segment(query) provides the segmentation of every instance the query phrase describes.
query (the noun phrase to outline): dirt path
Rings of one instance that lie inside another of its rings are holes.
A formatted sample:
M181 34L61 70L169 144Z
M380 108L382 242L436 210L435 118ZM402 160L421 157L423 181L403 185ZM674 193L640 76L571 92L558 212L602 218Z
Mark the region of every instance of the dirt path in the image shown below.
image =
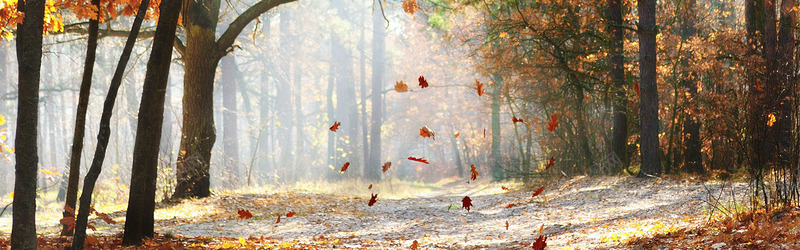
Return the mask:
M696 181L646 180L627 177L609 177L591 178L577 177L545 184L544 193L531 199L532 187L519 187L512 191L502 191L500 184L454 182L432 192L420 193L417 198L395 199L383 199L379 195L377 204L371 207L367 206L369 197L340 196L285 192L266 195L238 194L223 195L165 206L157 211L157 232L187 236L226 237L265 237L327 247L367 248L380 247L393 248L410 246L413 240L417 240L421 247L449 248L518 248L527 246L537 237L541 228L549 246L555 249L564 247L579 248L613 247L625 242L631 237L648 235L703 224L712 210L708 205L708 193L719 194L721 190L729 196L731 191L744 198L746 184L735 184L733 189L720 183L703 183ZM238 220L235 213L239 209L247 209L255 215L254 219ZM470 195L474 206L469 212L461 208L461 198ZM298 214L287 219L284 214L291 210ZM171 211L183 211L187 212L177 215ZM282 215L280 223L276 223L278 215Z

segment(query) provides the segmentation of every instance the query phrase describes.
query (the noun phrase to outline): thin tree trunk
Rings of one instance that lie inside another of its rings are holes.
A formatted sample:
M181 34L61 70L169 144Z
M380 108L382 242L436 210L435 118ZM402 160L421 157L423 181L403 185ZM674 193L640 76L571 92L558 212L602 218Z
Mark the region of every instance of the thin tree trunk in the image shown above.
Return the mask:
M623 13L621 0L608 0L610 41L610 51L609 62L611 65L611 80L614 87L613 92L613 121L612 150L613 156L617 158L621 164L614 169L617 173L628 167L629 163L629 158L627 152L628 126L627 107L627 100L625 90L625 75L623 50L624 44Z
M381 131L384 106L382 92L385 73L384 69L386 48L385 39L386 34L385 27L386 23L381 14L380 6L373 5L372 18L373 39L372 44L372 78L371 101L372 105L370 131L369 156L370 161L365 169L365 178L374 181L381 181L381 173L378 166L382 165Z
M154 39L151 55L148 61L144 82L141 104L139 108L137 130L134 148L130 189L130 197L127 210L123 240L123 245L141 245L143 237L154 237L154 222L155 194L157 186L157 169L164 117L164 106L174 41L178 18L181 7L181 0L165 0L160 3L159 7L160 15Z
M359 67L360 72L359 76L360 88L360 96L361 120L360 124L361 132L363 160L365 168L376 167L369 165L372 161L369 159L370 155L369 137L368 139L369 129L368 118L366 106L367 106L366 64L365 35L366 26L365 17L368 13L361 13L360 18L360 23L364 26L360 30L360 37L358 47L360 52Z
M228 183L231 187L235 187L240 173L239 167L240 161L239 159L238 130L237 106L236 99L237 75L239 74L234 55L231 54L222 58L220 67L222 72L221 81L223 96L223 147L225 154L226 167L228 167L229 182Z
M75 234L72 247L74 249L83 249L89 215L91 211L91 197L98 177L99 177L105 156L110 134L110 120L113 113L113 109L124 72L128 62L146 12L150 0L143 0L139 8L133 23L132 27L110 85L103 107L97 139L98 141L92 163L85 179L82 192L80 199L80 207L75 226Z
M501 91L503 83L502 77L497 74L493 74L493 79L495 82L494 89L492 94L491 113L491 138L492 136L491 145L491 161L492 177L493 181L499 181L504 179L504 172L502 164L500 149L501 145L500 138L501 134L500 119Z
M36 197L38 165L39 161L37 143L38 109L42 51L42 41L44 10L44 0L18 1L18 10L24 12L25 16L22 23L18 25L17 34L18 89L17 121L15 143L16 151L15 180L13 201L14 205L12 221L11 248L16 249L36 249L37 245L35 218L36 214Z
M306 168L307 164L305 162L306 157L305 154L307 150L305 147L305 135L304 131L305 121L302 106L302 98L303 94L302 89L302 69L298 64L294 70L294 83L295 87L294 96L295 125L296 137L295 161L294 164L293 179L298 180L304 177L299 175L308 173Z
M639 39L640 69L640 127L641 135L640 139L641 163L641 170L637 176L642 177L659 176L661 172L659 141L658 134L659 129L658 108L658 97L656 80L657 76L656 67L657 63L656 52L657 47L656 38L657 31L656 20L656 0L640 0L638 3L638 9L640 22L638 30Z
M293 126L292 84L290 80L291 76L292 62L291 58L293 38L292 31L292 18L293 14L289 11L285 11L280 14L279 28L280 26L280 44L282 57L286 62L281 63L280 72L280 76L278 77L276 110L279 124L277 138L280 151L278 164L287 167L278 168L279 177L283 181L289 181L289 177L293 171L290 167L294 159L292 154L293 144L291 133Z

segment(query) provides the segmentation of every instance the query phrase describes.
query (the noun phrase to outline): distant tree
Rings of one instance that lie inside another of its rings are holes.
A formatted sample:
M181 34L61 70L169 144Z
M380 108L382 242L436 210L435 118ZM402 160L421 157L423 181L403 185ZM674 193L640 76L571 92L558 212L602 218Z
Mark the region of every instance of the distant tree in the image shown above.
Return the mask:
M613 87L613 130L611 150L614 156L619 159L620 165L617 171L628 168L629 163L629 159L627 151L628 129L627 101L625 89L624 46L623 8L621 0L608 0L608 11L609 51L610 76Z
M385 41L386 33L385 29L386 23L381 14L380 5L373 5L373 13L372 26L373 34L372 49L373 53L372 58L372 86L371 99L372 107L371 114L369 152L370 152L369 161L364 170L365 177L370 180L377 181L381 180L381 173L378 167L382 165L381 144L381 128L383 125L383 113L384 107L382 90L385 74L386 46Z
M12 222L11 245L13 249L37 249L36 222L35 224L38 162L39 162L37 140L40 74L41 67L44 11L45 1L41 0L18 1L17 9L25 14L23 22L18 25L16 46L17 50L18 72L18 97L15 148L16 164L15 169L16 173L13 203L14 205Z
M685 109L683 134L685 149L683 160L683 168L690 173L704 173L705 169L702 161L700 133L701 124L698 116ZM698 74L689 69L689 62L694 60L693 51L689 51L681 60L681 64L684 69L682 74L681 85L687 89L687 101L696 105L695 97L698 91ZM681 29L681 39L687 41L696 35L697 31L695 22L696 18L696 0L688 0L683 3L683 15L680 19Z
M659 129L658 104L658 96L656 80L657 76L656 65L657 67L656 48L657 50L656 35L658 31L656 24L656 0L641 0L638 2L639 24L638 30L639 42L640 98L640 132L641 170L637 176L642 177L659 176L661 172L659 142L658 133Z

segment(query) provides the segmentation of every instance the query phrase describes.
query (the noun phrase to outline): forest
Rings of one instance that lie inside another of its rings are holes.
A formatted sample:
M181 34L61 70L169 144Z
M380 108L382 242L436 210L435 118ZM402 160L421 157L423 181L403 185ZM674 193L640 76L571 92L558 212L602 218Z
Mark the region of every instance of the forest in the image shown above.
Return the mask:
M800 97L797 1L793 0L581 0L0 0L0 248L23 249L209 248L220 249L543 249L547 248L680 249L800 248Z

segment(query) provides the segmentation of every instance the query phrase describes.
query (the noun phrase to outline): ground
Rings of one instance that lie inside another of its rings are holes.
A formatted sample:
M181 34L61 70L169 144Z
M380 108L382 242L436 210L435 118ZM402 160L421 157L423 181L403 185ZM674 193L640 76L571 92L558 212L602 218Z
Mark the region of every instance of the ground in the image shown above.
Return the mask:
M403 248L409 248L416 240L421 248L529 248L538 236L545 235L548 249L577 248L624 248L634 246L650 246L645 239L683 232L706 225L714 215L722 215L746 202L746 184L688 179L642 179L630 177L572 177L537 181L527 186L515 182L491 183L485 181L471 182L455 178L431 184L385 181L373 184L374 189L368 189L369 183L350 182L343 184L328 183L300 184L292 187L251 189L235 192L220 192L209 198L159 204L156 213L158 239L149 243L155 245L169 243L184 246L231 248L240 247ZM100 244L116 245L123 230L124 206L97 209L110 214L119 224L111 225L95 219L98 230L90 234L101 236ZM68 240L55 238L52 234L57 231L58 217L39 222L40 231L45 233L44 241L56 244L67 244ZM10 218L0 218L0 238L10 235ZM473 206L469 211L461 207L464 196L470 196ZM252 213L254 218L240 219L237 212L243 209ZM368 207L370 193L377 193L377 203ZM539 186L544 190L539 196L531 197ZM291 217L285 215L290 212L297 213Z

